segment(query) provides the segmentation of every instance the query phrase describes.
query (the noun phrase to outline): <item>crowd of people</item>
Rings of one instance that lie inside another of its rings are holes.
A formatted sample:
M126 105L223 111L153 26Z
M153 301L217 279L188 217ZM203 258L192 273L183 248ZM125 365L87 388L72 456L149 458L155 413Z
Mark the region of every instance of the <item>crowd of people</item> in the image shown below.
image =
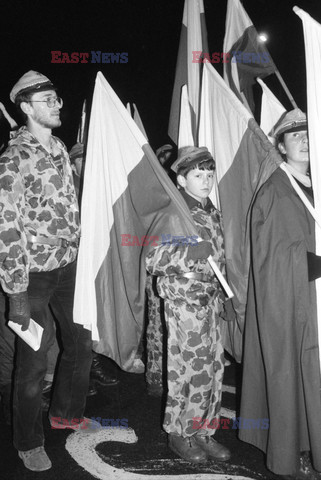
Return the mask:
M77 255L80 238L80 217L79 210L85 154L84 144L78 143L68 152L63 142L51 132L61 125L60 113L63 103L54 84L40 72L28 71L12 88L10 96L21 116L23 125L13 133L0 159L0 392L6 418L10 422L12 413L13 443L26 468L35 472L51 469L51 462L45 450L42 415L44 387L52 384L53 371L55 376L48 414L49 422L57 429L98 429L100 424L84 416L87 394L95 394L95 384L116 385L118 378L105 373L99 355L93 353L90 332L73 321L73 306ZM275 129L276 145L284 161L258 192L251 211L251 266L244 338L243 371L240 418L257 421L268 420L267 428L239 428L239 438L265 451L267 467L274 473L290 479L321 479L321 392L315 281L321 274L319 259L315 254L314 220L305 203L313 204L313 193L309 171L309 151L306 115L296 108L282 117ZM198 236L196 244L163 244L154 247L146 257L148 320L146 332L146 382L150 395L167 395L163 426L168 435L168 445L179 457L191 463L203 463L210 459L220 462L228 461L234 453L213 438L219 425L225 358L221 332L222 322L229 321L229 307L222 287L207 259L211 257L225 276L224 233L224 218L209 198L215 179L216 161L206 147L187 146L178 150L177 158L171 165L177 185L193 219ZM8 327L8 319L27 331L31 318L44 328L40 348L35 351ZM165 145L156 152L165 169L174 148L170 145ZM54 347L52 366L48 368L48 355ZM56 328L61 342L56 341Z

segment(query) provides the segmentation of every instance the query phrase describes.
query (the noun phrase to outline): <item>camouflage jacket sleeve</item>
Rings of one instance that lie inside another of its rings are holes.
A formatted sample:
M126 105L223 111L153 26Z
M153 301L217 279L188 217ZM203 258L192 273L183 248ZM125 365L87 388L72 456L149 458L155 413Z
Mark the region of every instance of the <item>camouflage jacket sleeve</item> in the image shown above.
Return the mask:
M59 150L63 169L59 171L52 157L26 129L21 129L7 149L0 158L0 279L3 290L8 293L18 293L26 290L29 283L29 272L37 272L48 271L65 266L75 260L78 251L77 242L79 235L79 219L78 204L72 178L72 173L68 155L63 144L56 137L52 137ZM45 238L56 239L53 245L40 240Z
M1 283L4 290L8 293L26 291L28 284L29 267L28 255L26 247L27 240L24 231L23 219L25 218L25 200L22 175L20 173L14 160L15 156L19 153L13 148L10 157L1 158L0 169L0 267Z
M178 275L192 271L203 272L207 262L208 252L209 251L204 249L204 244L202 243L198 245L194 243L183 245L170 244L165 244L154 248L149 254L146 259L146 267L149 273L157 276L170 275Z
M225 267L224 244L221 221L221 216L219 211L214 209L209 213L195 207L191 211L194 220L196 225L201 242L197 245L196 241L178 245L174 243L160 245L154 248L149 254L146 259L146 269L155 276L174 275L179 275L191 271L213 275L213 272L207 260L208 256L212 255L223 274L225 273ZM211 248L211 253L209 250L209 245Z

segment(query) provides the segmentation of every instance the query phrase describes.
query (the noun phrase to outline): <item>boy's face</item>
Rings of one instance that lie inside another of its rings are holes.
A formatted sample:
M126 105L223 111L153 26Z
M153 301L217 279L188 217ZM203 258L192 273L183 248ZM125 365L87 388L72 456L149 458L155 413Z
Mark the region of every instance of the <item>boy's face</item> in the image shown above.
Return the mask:
M197 200L201 202L208 197L212 189L214 181L214 171L210 170L201 170L197 168L192 170L187 174L186 178L179 174L177 179L179 184L185 189L186 193L193 197Z
M279 148L281 152L287 156L287 160L289 164L298 163L309 163L309 151L308 134L306 130L301 130L303 131L292 132L284 134L284 142L279 144Z

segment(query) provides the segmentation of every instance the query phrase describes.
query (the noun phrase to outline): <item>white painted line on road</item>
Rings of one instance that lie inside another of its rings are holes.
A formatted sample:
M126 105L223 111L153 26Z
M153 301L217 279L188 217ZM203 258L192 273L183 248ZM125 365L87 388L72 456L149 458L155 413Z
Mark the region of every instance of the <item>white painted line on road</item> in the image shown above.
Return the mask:
M233 480L254 480L250 477L247 477L228 474L226 475L212 473L208 474L202 474L172 475L138 474L114 467L104 462L97 453L95 449L97 445L104 442L113 441L128 443L136 443L138 439L133 429L122 429L118 427L103 428L88 434L84 431L77 431L68 436L66 442L66 449L75 461L83 468L94 477L100 480ZM234 465L233 468L238 468Z
M223 383L222 390L224 392L230 393L232 394L236 394L236 387L234 386L224 385Z
M226 408L222 407L220 412L220 416L226 418L228 418L232 419L236 417L236 412L233 410Z

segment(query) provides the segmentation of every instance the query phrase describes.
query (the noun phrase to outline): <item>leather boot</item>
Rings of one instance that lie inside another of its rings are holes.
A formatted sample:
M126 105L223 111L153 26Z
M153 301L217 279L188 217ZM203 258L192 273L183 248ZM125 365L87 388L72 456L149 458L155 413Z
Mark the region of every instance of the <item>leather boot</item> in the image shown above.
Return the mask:
M195 435L195 441L198 446L211 458L218 461L225 461L229 460L231 456L231 452L224 446L216 441L210 436Z
M204 463L207 459L207 455L201 448L196 445L195 441L194 436L188 437L184 437L177 435L169 434L168 441L170 449L180 456L182 459L186 460L191 463Z
M104 367L102 362L97 354L94 354L93 357L90 374L90 380L95 383L97 383L103 386L111 386L115 385L119 383L119 381L116 375L107 373L104 371Z

